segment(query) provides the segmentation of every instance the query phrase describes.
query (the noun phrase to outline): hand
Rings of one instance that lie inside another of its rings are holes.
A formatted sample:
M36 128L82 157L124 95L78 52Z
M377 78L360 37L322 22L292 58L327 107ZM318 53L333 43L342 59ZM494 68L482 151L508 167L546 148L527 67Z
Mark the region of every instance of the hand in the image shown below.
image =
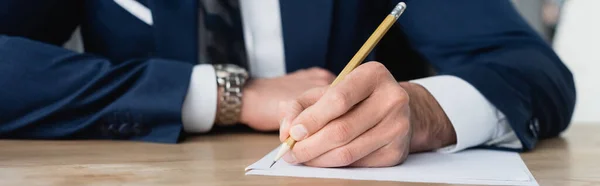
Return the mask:
M280 125L278 111L280 102L292 100L296 98L304 92L312 88L326 86L334 80L335 76L330 72L324 69L315 67L309 69L297 71L281 77L273 78L254 79L248 82L243 91L241 116L240 117L241 122L249 126L254 129L262 131L274 130L278 129Z
M289 135L297 141L292 151L284 156L284 160L293 164L301 163L309 166L324 167L356 166L361 167L377 167L394 166L404 161L409 153L437 148L454 143L456 138L452 126L440 107L435 100L424 88L417 85L406 83L399 84L390 73L381 63L371 62L360 66L350 73L336 86L329 88L322 87L309 90L297 99L288 103L281 110L282 125L280 129L280 141L285 140Z

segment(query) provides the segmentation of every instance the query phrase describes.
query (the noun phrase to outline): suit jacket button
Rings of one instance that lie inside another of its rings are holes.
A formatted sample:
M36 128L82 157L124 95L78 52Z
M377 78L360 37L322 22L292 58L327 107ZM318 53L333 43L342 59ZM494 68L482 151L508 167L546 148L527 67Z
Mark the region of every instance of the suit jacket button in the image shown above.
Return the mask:
M134 123L132 130L134 134L134 135L138 136L143 134L144 133L144 129L142 125L138 123Z
M121 124L119 127L118 132L123 135L127 135L131 134L131 125L127 123L123 123L125 124Z
M110 134L115 134L117 132L117 128L115 124L109 124L106 128L107 132L112 133Z
M530 123L529 127L530 131L535 138L537 138L538 132L536 129L535 125L532 121L532 123Z

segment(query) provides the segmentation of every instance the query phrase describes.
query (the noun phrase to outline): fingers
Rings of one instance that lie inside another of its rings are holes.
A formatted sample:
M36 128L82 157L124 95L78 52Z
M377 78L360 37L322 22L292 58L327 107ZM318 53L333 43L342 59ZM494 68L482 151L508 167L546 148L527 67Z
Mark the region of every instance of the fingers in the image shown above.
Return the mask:
M402 139L400 140L395 140L379 149L349 165L351 167L386 167L395 166L403 162L407 159L409 153L409 149L410 141L406 139ZM408 138L407 136L403 138Z
M312 136L296 143L292 151L295 159L290 161L289 163L302 163L317 157L330 150L344 145L348 143L358 136L377 124L387 113L389 109L385 108L379 107L377 97L371 97L363 102L343 116L332 121Z
M311 166L328 167L346 166L359 160L381 147L396 139L404 140L408 141L411 138L404 138L410 131L410 112L408 95L400 86L393 82L391 83L384 83L365 100L356 107L341 117L334 120L310 137L297 143L292 151L294 163L304 163ZM368 158L364 161L361 160L357 165L371 166L387 166L398 163L402 158L402 153L406 149L400 147L396 148L390 148L396 151L385 150L387 156L377 155L373 155L382 159ZM392 144L391 147L398 147ZM375 124L374 128L370 128Z
M390 117L392 121L385 120L387 121L381 122L389 125L381 128L388 128L387 132L389 132L392 138L391 142L387 144L366 156L350 164L349 166L356 167L384 167L393 166L397 165L402 162L406 159L410 151L410 140L412 135L412 131L410 128L410 119L408 108L403 114L399 114L394 117Z
M290 160L290 163L302 163L311 160L332 149L345 145L377 124L391 112L398 109L393 108L399 106L391 104L385 104L388 102L386 93L382 91L374 94L361 103L344 115L330 122L320 130L308 138L305 139L296 143L292 152L294 155L295 160ZM375 148L381 147L382 145Z
M287 139L288 135L298 141L292 151L283 159L290 163L304 163L311 166L332 167L352 165L365 166L385 166L400 162L403 158L406 145L396 145L406 143L410 137L406 138L410 130L409 119L408 97L406 93L397 83L393 77L381 63L367 63L360 66L348 75L337 85L329 88L314 99L309 99L310 96L303 96L295 101L295 111L288 115L296 117L288 124L284 124L281 130L281 140ZM317 73L318 69L310 69L313 73ZM386 159L377 161L377 157L383 157Z
M309 90L300 96L298 99L286 102L279 102L279 114L281 119L280 122L280 141L283 141L288 138L289 134L289 127L292 120L297 117L299 113L300 113L306 108L313 104L325 93L326 87L320 87L314 88Z
M400 98L399 100L400 107L396 114L390 115L377 126L379 128L386 129L380 134L387 135L391 135L392 141L381 148L358 160L349 165L353 167L381 167L394 166L404 161L410 152L410 144L412 137L412 132L410 120L411 114L407 99ZM401 97L408 97L405 91Z
M318 131L329 122L334 119L349 111L352 107L366 98L379 86L380 79L385 73L390 74L384 66L378 63L368 63L363 65L362 65L346 76L345 79L335 86L328 89L326 93L313 105L304 110L292 123L290 134L295 140L299 141Z
M401 116L389 115L376 126L346 145L334 149L316 158L304 163L306 165L320 167L333 167L350 166L373 167L393 166L399 163L404 158L407 150L404 145L410 130L407 119Z
M284 141L289 135L288 130L289 130L290 118L295 118L303 109L298 102L294 101L281 101L278 106L280 122L279 134L280 141Z

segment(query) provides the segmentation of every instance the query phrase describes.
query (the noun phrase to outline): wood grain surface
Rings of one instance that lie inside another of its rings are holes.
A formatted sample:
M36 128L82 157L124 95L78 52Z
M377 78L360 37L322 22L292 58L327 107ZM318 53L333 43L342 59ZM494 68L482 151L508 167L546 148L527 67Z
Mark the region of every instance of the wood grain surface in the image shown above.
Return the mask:
M28 141L0 140L0 185L17 185L21 186L52 185L70 186L75 185L138 185L142 186L165 185L246 185L266 186L271 185L326 185L330 186L365 185L373 186L388 185L444 185L435 184L341 180L337 179L315 179L284 177L256 176L245 176L244 168L259 159L280 144L276 134L270 134L246 132L233 132L190 137L181 144L161 144L120 141ZM523 159L539 183L544 186L559 185L600 185L600 125L586 124L573 124L561 137L542 141L534 151L522 154Z

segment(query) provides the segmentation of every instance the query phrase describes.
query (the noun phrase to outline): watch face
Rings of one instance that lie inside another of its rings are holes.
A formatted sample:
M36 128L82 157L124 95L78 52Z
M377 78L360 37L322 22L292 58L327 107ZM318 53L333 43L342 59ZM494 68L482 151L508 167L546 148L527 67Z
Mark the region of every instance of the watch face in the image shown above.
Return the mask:
M231 73L238 74L243 76L247 76L247 71L244 69L238 66L230 64L226 64L224 67L224 70L229 72Z
M216 71L216 75L219 77L228 77L232 75L241 76L245 78L249 77L248 76L248 72L244 69L236 65L230 64L218 64L214 66L218 69Z
M218 70L216 71L215 72L217 77L225 77L229 76L230 72L229 74L229 71L225 70Z

